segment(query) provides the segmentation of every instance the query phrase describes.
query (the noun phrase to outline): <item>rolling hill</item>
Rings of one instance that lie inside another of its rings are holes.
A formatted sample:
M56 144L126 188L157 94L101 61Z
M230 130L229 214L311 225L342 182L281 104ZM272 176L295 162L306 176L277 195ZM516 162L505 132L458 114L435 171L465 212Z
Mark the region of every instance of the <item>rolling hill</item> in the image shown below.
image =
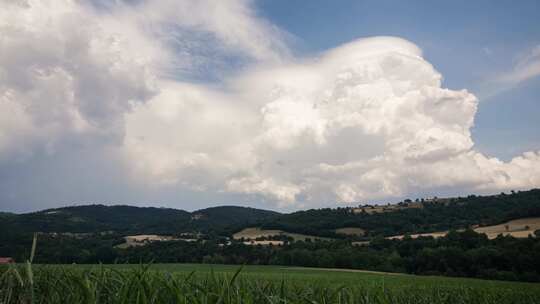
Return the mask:
M192 219L191 226L195 230L206 232L214 232L218 234L231 234L236 231L245 227L267 221L282 215L278 212L247 207L229 206L219 206L198 210L192 213Z
M112 231L123 234L172 234L185 232L220 233L228 229L237 229L246 225L250 225L280 214L276 212L245 207L227 206L202 209L191 213L183 210L167 208L141 207L126 206L84 205L50 209L37 212L16 215L0 216L0 225L4 231L31 232L60 232L83 233Z
M229 236L245 228L252 227L279 230L291 233L337 238L356 237L336 233L336 229L361 229L366 234L355 238L371 238L379 235L386 236L419 233L426 233L479 226L495 225L520 218L540 216L540 188L531 190L486 196L471 195L466 197L448 198L415 203L415 208L408 208L406 203L387 206L388 212L364 212L365 207L357 207L314 209L283 214L277 212L247 207L229 206L212 207L191 212L177 209L147 207L91 205L65 207L24 214L0 214L0 228L4 231L31 232L64 232L81 233L111 231L121 234L176 234L184 232L199 232L206 234Z
M475 226L484 226L495 225L515 219L540 216L540 189L487 196L470 195L466 197L448 198L421 202L421 208L389 208L394 211L381 213L355 212L356 208L318 209L306 210L282 215L265 221L260 227L264 229L274 229L297 233L324 236L336 236L335 229L344 228L362 228L366 233L366 237L399 235L409 233L425 233L455 229L463 229Z
M18 215L8 214L0 217L0 255L23 261L29 257L33 238L32 231L65 233L39 233L35 260L40 263L78 264L93 263L196 263L278 265L363 269L421 274L436 274L510 280L540 281L540 232L537 228L540 211L540 189L487 196L474 196L429 200L412 204L408 201L380 208L381 212L365 212L366 208L375 209L370 206L309 210L285 214L252 208L230 206L214 207L191 212L176 209L94 205L65 207ZM152 241L125 246L127 236L135 237L158 237ZM444 232L436 237L412 237L416 233Z

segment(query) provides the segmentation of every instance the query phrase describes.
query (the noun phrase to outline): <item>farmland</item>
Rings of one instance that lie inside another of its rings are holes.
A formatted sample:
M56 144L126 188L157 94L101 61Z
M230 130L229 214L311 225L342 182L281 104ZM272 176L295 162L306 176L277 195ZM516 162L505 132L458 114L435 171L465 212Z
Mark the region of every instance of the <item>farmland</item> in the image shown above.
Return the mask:
M335 230L336 233L339 234L357 236L361 236L365 235L366 231L364 229L353 227L346 227L344 228L340 228Z
M150 266L130 265L33 265L33 285L29 279L26 267L1 268L0 303L18 303L33 300L37 303L292 303L488 303L540 303L540 284L493 281L470 279L396 274L277 266L244 266L189 264L158 264ZM15 272L21 276L20 281Z
M233 237L235 239L239 239L254 240L258 238L267 238L275 236L284 236L289 237L297 241L305 241L306 239L310 239L314 240L316 239L325 240L329 238L302 234L286 232L281 230L270 230L262 229L254 227L249 227L251 228L246 228L241 231L234 234ZM253 241L256 242L262 242L260 241Z
M517 238L526 238L529 236L534 236L534 232L540 228L540 217L534 217L532 218L523 218L510 221L501 224L482 227L477 227L473 229L475 232L485 234L490 239L495 239L498 235L509 236ZM416 234L409 235L413 238L430 236L436 238L442 237L446 235L448 231L439 232ZM403 235L393 236L387 238L389 239L401 239L405 236Z
M530 235L534 235L534 231L540 229L540 217L536 217L534 218L525 218L514 220L504 223L497 225L482 227L475 228L474 230L479 233L484 233L491 239L496 237L500 234L505 235L510 235L517 238L522 238L527 237Z

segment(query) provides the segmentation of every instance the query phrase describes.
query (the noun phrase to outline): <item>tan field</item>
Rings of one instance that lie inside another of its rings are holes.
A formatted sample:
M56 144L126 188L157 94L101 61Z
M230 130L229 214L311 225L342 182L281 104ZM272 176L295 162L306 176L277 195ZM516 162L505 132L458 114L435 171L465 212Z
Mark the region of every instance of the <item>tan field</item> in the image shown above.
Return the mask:
M480 227L475 228L474 231L478 233L482 233L486 234L489 239L494 239L500 234L505 236L510 235L517 238L526 238L530 235L534 236L534 231L540 229L540 217L533 218L525 218L514 220L504 223L497 225L490 226ZM412 238L416 238L422 236L431 236L435 238L441 237L446 235L448 231L443 231L441 232L427 233L419 234L415 234L411 235ZM398 235L396 236L386 237L389 239L402 239L405 235Z
M446 235L447 234L447 230L443 232L426 233L418 234L414 234L410 235L412 239L413 238L424 237L430 236L436 238L442 237ZM399 235L395 236L387 237L387 239L403 239L404 237L404 235Z
M261 237L268 237L282 234L284 232L280 230L263 230L259 228L252 227L250 228L246 228L237 233L233 234L233 238L236 239L242 239L240 238L249 239L255 239Z
M301 234L293 233L286 232L281 230L266 230L254 227L249 227L251 228L246 228L239 232L233 234L233 239L241 239L243 238L249 240L254 240L261 237L268 237L280 235L284 235L292 238L296 241L304 241L307 239L313 239L328 240L328 238L321 237ZM261 242L263 241L258 241Z
M533 218L525 218L514 220L498 225L482 227L475 228L474 230L479 233L484 233L491 239L496 238L500 234L505 235L509 235L513 236L517 238L525 238L530 235L534 235L534 231L540 229L540 217Z
M171 236L155 235L135 235L131 236L127 236L125 237L126 241L131 242L143 242L162 241L167 241L174 240L175 238Z
M366 246L370 244L370 241L358 241L350 243L354 246Z
M365 234L365 230L360 228L352 227L347 227L343 228L339 228L334 231L338 234L350 235L357 236L362 236Z
M127 236L123 238L127 241L124 243L116 246L119 248L125 248L130 247L143 246L152 242L161 241L168 241L177 240L177 239L171 236L155 235L135 235L131 236Z
M273 240L267 241L260 241L250 240L252 241L247 241L243 243L246 245L267 245L278 246L283 245L284 242L282 241L277 241Z

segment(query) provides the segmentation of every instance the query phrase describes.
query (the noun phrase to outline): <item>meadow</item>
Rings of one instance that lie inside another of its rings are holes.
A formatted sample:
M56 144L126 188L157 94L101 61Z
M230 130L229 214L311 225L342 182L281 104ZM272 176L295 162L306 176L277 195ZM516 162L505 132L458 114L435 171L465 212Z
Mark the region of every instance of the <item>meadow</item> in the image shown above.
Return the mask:
M420 276L371 272L272 266L243 266L198 264L108 265L38 265L22 264L0 268L0 303L190 303L322 303L452 303L540 303L540 284L429 276Z

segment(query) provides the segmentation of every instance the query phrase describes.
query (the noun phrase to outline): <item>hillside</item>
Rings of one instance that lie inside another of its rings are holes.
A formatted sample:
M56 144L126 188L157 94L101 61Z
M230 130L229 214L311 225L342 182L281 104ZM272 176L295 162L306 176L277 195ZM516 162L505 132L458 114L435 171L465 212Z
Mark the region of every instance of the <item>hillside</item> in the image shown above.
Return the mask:
M117 231L126 233L140 231L162 232L181 228L182 224L190 220L190 214L185 211L173 209L157 208L143 208L128 206L118 206L88 205L86 206L76 206L51 209L38 212L23 214L12 217L8 219L8 223L18 231L38 232L68 232L77 233L111 231Z
M206 234L229 236L245 228L251 227L324 237L346 238L346 235L336 233L336 229L350 230L355 228L365 232L365 236L357 235L352 238L365 239L380 235L391 236L409 233L426 233L467 228L473 226L488 226L526 217L540 217L540 189L533 190L486 196L471 196L426 201L415 203L415 208L408 208L406 203L388 205L384 208L392 212L365 212L366 207L359 208L313 209L286 214L253 208L233 206L222 206L203 209L192 212L168 208L93 205L65 207L18 215L4 213L0 215L0 227L2 231L31 232L60 232L83 233L113 231L119 234L177 234L185 232L200 232Z
M387 205L383 212L356 212L367 207L308 210L285 214L245 207L226 206L203 209L193 212L174 209L95 205L66 207L19 215L6 215L0 219L0 256L12 257L17 261L25 261L30 255L33 231L65 233L39 233L35 260L39 263L79 264L92 263L138 263L142 262L177 263L250 264L358 269L419 274L475 277L506 280L540 281L540 198L540 189L515 193L424 201L411 207L406 203ZM441 232L435 237L421 237L424 232ZM130 245L127 241L126 236L143 240Z
M219 206L198 210L193 212L191 226L196 230L200 231L213 232L225 234L230 234L239 229L261 222L268 221L281 215L281 214L277 212L247 207L229 206Z
M365 230L367 235L372 237L378 235L389 236L410 233L422 233L466 228L476 225L483 226L494 225L519 218L540 216L540 189L532 189L534 190L486 196L471 195L467 197L450 198L431 201L424 201L421 208L394 208L396 211L380 213L355 212L354 208L317 209L295 212L270 219L261 223L260 227L266 229L274 229L303 234L338 237L334 229L355 227Z
M252 208L229 206L218 207L199 210L192 213L182 210L167 208L121 206L86 205L84 206L75 206L51 209L30 213L17 215L13 214L1 217L0 225L4 231L31 232L61 232L84 233L114 231L123 234L155 233L156 234L171 234L194 231L203 233L214 232L219 234L229 228L233 230L237 227L252 224L279 214L275 212Z
M15 215L15 214L7 212L0 212L0 219L5 218L11 217Z

